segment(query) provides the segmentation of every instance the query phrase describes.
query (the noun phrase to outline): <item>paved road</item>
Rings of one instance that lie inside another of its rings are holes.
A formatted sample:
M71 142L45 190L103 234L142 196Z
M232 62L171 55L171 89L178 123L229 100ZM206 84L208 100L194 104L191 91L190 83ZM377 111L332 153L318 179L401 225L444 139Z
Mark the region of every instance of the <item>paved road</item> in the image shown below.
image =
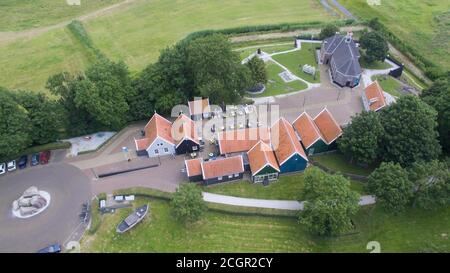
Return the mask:
M81 211L81 204L91 199L91 185L88 177L84 175L82 171L68 164L62 163L56 163L44 166L29 167L24 170L17 170L13 173L0 177L0 252L34 252L41 248L53 243L63 243L79 224L79 220L78 215ZM28 219L24 219L14 218L11 211L12 207L12 202L19 197L29 186L36 186L41 190L49 192L51 196L51 202L48 208L41 213Z
M203 199L207 202L217 203L229 205L240 206L252 207L265 208L277 209L294 210L304 210L304 202L285 200L277 200L257 199L236 197L216 194L211 193L203 192ZM361 197L359 204L361 206L375 204L375 196L366 195Z

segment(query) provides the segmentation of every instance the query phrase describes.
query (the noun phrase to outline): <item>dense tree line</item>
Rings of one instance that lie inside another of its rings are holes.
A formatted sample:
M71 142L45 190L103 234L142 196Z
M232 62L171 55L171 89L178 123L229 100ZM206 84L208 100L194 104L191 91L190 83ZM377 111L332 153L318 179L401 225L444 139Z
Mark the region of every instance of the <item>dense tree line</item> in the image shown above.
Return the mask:
M387 210L393 212L400 212L409 207L413 207L430 210L444 207L450 205L450 171L448 162L440 162L435 160L428 162L416 162L406 169L396 163L383 163L369 176L368 183L368 191L377 196L377 202Z
M343 130L343 134L342 138L338 140L338 147L343 154L352 159L357 163L365 165L380 161L398 163L403 166L409 166L415 162L436 160L441 152L441 147L438 140L437 123L437 112L419 98L414 96L403 96L397 100L397 102L383 109L378 113L362 113L353 118L351 124Z
M13 92L0 87L0 118L3 122L0 122L0 159L9 159L9 157L17 156L19 152L31 145L36 145L43 144L55 141L63 128L63 123L66 112L56 101L50 99L43 93L21 90Z

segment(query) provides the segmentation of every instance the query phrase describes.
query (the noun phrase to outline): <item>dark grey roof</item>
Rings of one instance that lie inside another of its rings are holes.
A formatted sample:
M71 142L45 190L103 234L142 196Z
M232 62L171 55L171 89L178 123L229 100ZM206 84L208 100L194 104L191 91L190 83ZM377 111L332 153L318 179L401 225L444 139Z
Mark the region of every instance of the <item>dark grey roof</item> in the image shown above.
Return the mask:
M361 72L361 68L359 63L359 59L360 55L355 43L351 38L347 39L347 36L337 34L333 36L325 39L324 48L326 53L332 54L332 58L335 64L338 71L343 74L347 75L351 75L358 76Z

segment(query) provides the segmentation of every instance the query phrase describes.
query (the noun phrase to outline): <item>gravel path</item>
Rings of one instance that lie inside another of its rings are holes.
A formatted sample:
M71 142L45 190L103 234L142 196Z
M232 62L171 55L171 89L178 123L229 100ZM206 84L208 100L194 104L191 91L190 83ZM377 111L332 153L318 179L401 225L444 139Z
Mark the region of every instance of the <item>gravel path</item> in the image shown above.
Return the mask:
M250 207L267 208L274 209L297 210L304 210L304 201L300 202L299 201L285 200L271 200L263 199L243 198L203 192L203 199L207 202L223 204L227 205L240 206ZM370 205L376 203L375 197L370 195L361 196L359 203L360 206Z

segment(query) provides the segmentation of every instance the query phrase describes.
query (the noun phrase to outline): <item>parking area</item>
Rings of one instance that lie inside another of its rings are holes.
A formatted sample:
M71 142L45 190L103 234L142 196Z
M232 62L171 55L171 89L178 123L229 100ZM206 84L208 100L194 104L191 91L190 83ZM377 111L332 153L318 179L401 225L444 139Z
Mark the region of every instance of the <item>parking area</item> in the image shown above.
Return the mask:
M63 243L80 224L79 214L81 211L81 203L91 200L91 184L89 178L81 171L75 167L64 163L50 163L50 165L30 167L0 177L0 252L35 252L39 249L55 243ZM48 208L41 213L28 219L20 219L12 216L12 202L20 196L29 186L35 186L42 190L47 191L51 196L51 202Z
M135 187L147 187L170 192L174 192L180 183L187 181L186 175L183 171L184 167L184 162L185 156L178 156L174 157L170 156L158 158L142 158L140 162L135 162L135 164L145 164L158 163L159 159L161 161L161 165L155 167L124 173L102 178L96 178L95 174L92 169L87 169L83 172L92 179L92 193L95 194L106 192L107 193L111 193L119 189ZM123 168L123 162L119 163L115 163L103 166L101 167L111 170Z

